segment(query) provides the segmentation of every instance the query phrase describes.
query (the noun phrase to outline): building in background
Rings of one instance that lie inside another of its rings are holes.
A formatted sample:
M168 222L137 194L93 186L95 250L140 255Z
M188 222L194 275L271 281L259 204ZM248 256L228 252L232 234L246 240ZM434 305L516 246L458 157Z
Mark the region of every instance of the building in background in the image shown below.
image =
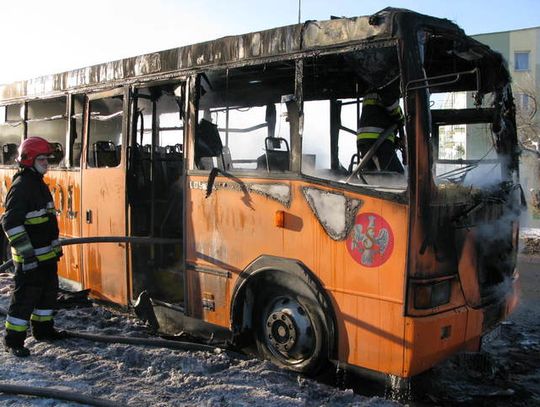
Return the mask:
M500 52L508 62L512 78L512 85L516 106L516 117L518 128L518 134L523 151L522 155L520 172L522 185L528 202L528 211L523 214L522 222L524 226L540 227L540 115L539 111L540 105L540 27L532 27L518 30L479 34L472 37Z
M540 26L516 30L481 34L472 37L499 52L500 52L508 63L512 78L512 88L516 106L516 117L522 153L520 170L521 182L528 204L528 210L524 212L521 221L523 226L540 227ZM488 130L468 125L452 125L441 128L439 144L439 158L454 159L475 159L479 158L477 151L483 151L484 138L489 134ZM459 92L444 95L438 102L441 109L474 107L473 95Z

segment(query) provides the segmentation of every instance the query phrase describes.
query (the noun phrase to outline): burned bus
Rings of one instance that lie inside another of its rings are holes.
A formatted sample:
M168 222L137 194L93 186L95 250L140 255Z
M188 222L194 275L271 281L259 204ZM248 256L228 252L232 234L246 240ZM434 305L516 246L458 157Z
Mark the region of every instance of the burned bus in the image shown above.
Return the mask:
M183 332L222 334L237 346L250 347L282 368L313 374L330 361L372 372L410 378L458 352L478 350L483 336L516 307L518 279L516 267L520 197L517 138L509 73L502 56L470 37L450 21L391 7L371 16L314 21L210 41L0 86L1 191L3 201L16 168L17 147L28 135L46 138L56 149L46 179L56 203L63 238L128 237L114 242L66 246L59 266L63 283L75 289L90 289L93 297L131 308L142 297L160 333ZM398 157L404 172L366 166L366 160L377 156L377 143L363 156L357 152L357 131L366 96L385 88L397 94L404 116ZM464 103L439 106L437 101L450 99Z

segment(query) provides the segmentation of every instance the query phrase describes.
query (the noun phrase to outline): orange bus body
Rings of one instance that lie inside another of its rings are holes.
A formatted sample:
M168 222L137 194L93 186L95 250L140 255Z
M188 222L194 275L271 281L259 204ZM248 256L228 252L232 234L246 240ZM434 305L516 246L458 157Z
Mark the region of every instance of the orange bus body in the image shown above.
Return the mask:
M295 25L157 53L0 87L0 108L5 108L0 126L2 201L6 195L17 166L7 153L24 137L42 134L63 153L45 177L54 198L62 238L135 237L138 243L99 243L65 246L58 273L72 290L90 289L93 297L133 309L150 297L149 307L162 333L225 331L236 344L247 344L279 366L310 374L325 366L325 360L390 375L411 378L460 351L478 351L482 337L517 306L519 278L515 260L517 245L517 142L511 128L513 103L500 56L468 37L452 23L403 10L386 9L374 16ZM405 112L403 162L405 174L363 170L354 138L341 144L347 133L356 133L362 97L383 86L398 92ZM439 139L452 126L470 126L470 134L482 140L498 138L497 153L510 159L488 156L499 167L501 180L488 188L464 182L484 160L474 150L481 143L467 140L471 155L449 160ZM457 109L434 109L428 93L465 91L494 94L494 106ZM477 124L490 125L489 137L478 136ZM487 237L492 229L499 230L501 238L493 242ZM494 262L499 254L505 263L499 268ZM211 123L203 135L202 118ZM237 142L237 134L254 134ZM21 136L12 129L22 123ZM3 255L9 252L4 239Z

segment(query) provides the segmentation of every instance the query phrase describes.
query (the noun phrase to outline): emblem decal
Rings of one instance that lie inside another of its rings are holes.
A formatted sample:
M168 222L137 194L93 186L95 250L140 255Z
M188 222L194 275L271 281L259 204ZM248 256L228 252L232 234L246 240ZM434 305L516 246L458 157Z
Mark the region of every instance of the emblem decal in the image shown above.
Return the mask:
M385 263L392 253L394 244L394 238L392 230L389 224L380 216L374 213L362 213L357 216L352 232L347 240L347 249L355 261L366 267L377 267Z

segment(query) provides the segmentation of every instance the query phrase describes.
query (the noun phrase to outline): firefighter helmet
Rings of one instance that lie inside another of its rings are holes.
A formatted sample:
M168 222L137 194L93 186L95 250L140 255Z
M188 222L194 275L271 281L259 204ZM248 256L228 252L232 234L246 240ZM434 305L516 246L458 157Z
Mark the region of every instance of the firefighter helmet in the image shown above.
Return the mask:
M34 165L35 158L40 155L46 155L48 156L54 152L50 144L44 139L40 137L29 137L23 141L19 148L19 155L17 160L21 165L25 166L30 167Z

